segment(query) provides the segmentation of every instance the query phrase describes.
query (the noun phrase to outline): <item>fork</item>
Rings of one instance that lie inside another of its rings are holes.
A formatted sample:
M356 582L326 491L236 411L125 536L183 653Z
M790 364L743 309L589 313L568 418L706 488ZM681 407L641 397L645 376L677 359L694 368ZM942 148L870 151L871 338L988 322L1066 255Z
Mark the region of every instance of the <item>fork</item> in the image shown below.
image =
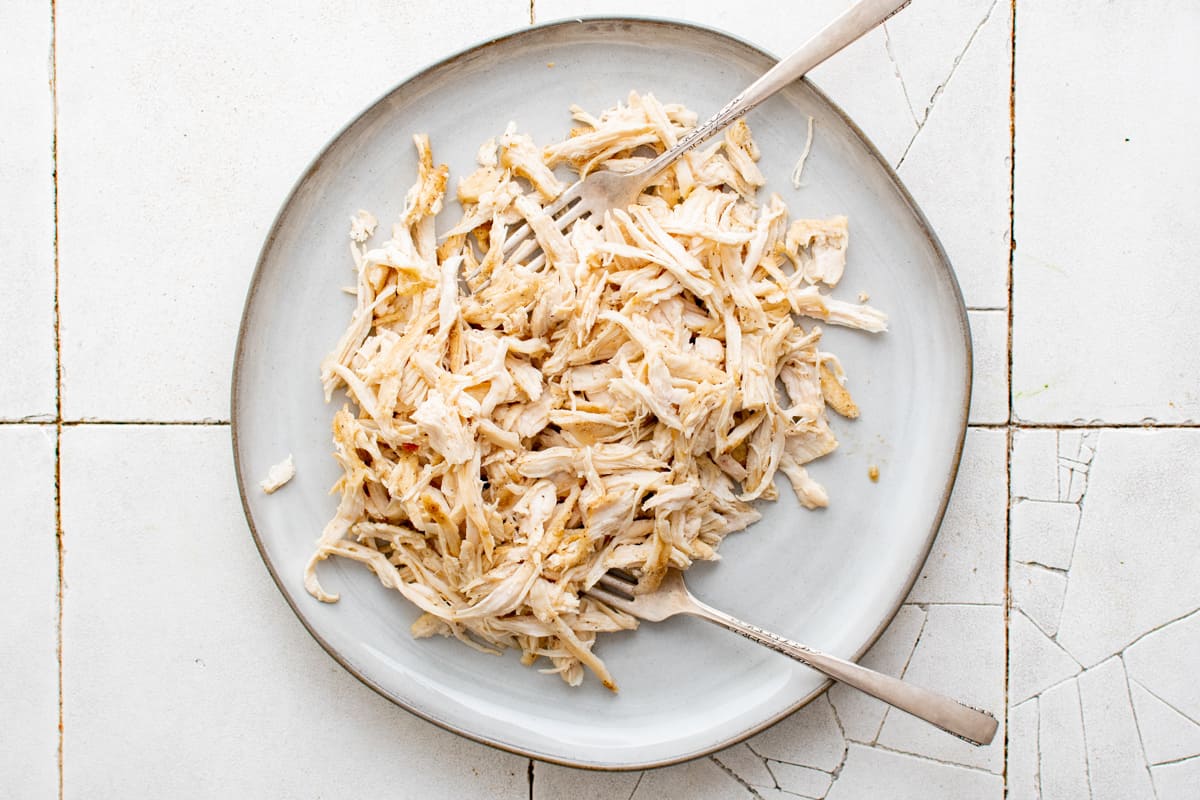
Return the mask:
M625 208L634 203L642 190L679 158L742 116L772 95L790 84L907 6L911 0L860 0L803 44L799 49L766 72L707 121L693 130L676 144L636 171L628 173L605 171L594 172L570 186L544 210L554 219L558 230L565 232L570 225L585 216L602 215L610 208ZM534 253L539 247L527 222L508 235L502 247L503 259L520 261ZM535 270L541 266L545 254L540 254L527 265Z
M640 619L657 622L679 614L697 616L727 628L815 669L834 679L853 687L935 725L975 745L986 745L992 741L998 726L997 720L990 714L929 690L921 688L846 660L821 652L739 620L698 600L687 590L681 571L669 569L658 589L649 593L634 595L635 584L612 571L600 577L599 583L584 592L592 597Z

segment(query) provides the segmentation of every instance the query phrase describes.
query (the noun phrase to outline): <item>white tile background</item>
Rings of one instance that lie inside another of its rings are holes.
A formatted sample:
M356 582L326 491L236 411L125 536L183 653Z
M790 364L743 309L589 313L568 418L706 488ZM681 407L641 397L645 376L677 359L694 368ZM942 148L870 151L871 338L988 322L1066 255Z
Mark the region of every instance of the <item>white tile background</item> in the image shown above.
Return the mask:
M939 233L959 273L975 340L976 385L960 479L938 541L906 604L864 662L995 710L1008 709L998 744L975 750L841 686L760 736L705 760L647 773L604 775L527 762L442 732L383 701L342 670L302 631L261 567L236 501L226 426L229 365L242 297L262 237L280 198L319 146L353 113L410 71L493 34L556 18L610 12L675 16L723 28L780 53L790 50L847 0L814 0L787 11L766 1L663 3L586 0L307 2L292 6L14 0L0 6L0 280L0 536L10 557L0 648L0 797L128 797L675 798L1194 798L1200 795L1200 579L1200 355L1199 164L1193 145L1200 9L1192 0L1159 3L1009 0L922 0L814 73L814 80L856 119L898 170Z

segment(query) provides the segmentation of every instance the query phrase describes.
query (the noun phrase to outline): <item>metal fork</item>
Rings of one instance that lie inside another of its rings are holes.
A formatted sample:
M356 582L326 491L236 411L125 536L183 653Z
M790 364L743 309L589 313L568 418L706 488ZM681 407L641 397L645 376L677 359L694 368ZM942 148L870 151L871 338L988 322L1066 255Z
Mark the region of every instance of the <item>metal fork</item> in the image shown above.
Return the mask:
M990 744L999 725L992 715L926 689L921 688L848 661L821 652L744 622L697 600L687 589L681 572L670 568L657 591L650 593L633 595L633 583L612 572L600 577L599 585L587 590L587 594L617 609L644 620L657 622L679 614L697 616L720 625L793 658L829 676L935 725L975 745Z
M861 0L807 41L795 52L775 65L702 125L694 129L674 146L634 172L622 174L610 171L594 172L566 189L546 210L561 232L584 216L601 215L610 208L625 208L635 202L642 190L679 158L742 116L772 95L790 84L907 6L911 0ZM501 249L505 260L521 261L534 253L538 245L528 224L523 224L509 235ZM528 264L535 269L540 266L544 255L540 254Z

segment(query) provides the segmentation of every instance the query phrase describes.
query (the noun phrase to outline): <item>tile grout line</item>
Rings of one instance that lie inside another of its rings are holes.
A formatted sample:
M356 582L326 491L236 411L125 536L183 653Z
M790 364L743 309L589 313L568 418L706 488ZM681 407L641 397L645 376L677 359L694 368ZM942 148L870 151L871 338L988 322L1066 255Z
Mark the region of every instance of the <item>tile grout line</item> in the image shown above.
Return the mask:
M60 290L61 286L59 236L59 208L58 141L59 113L57 75L57 0L49 0L51 30L50 53L50 84L52 104L52 138L51 145L53 185L53 251L54 289L53 321L55 349L55 420L54 504L57 578L56 595L56 651L58 694L57 745L56 754L59 800L64 798L64 732L63 635L64 556L62 514L61 465L63 423L62 402L62 360Z
M1015 437L1013 393L1013 296L1015 248L1015 178L1016 76L1017 0L1010 0L1010 100L1009 131L1010 135L1009 170L1009 184L1010 242L1007 269L1007 385L1008 419L1006 435L1006 471L1004 584L1005 588L1004 617L1005 664L1004 675L1004 706L1002 710L1005 724L1002 757L1002 788L1006 798L1009 790L1008 781L1009 752L1011 733L1009 714L1009 688L1011 661L1010 635L1011 583L1011 539L1013 446Z
M1200 422L1162 423L1150 421L1136 422L1107 422L1100 420L1093 421L1057 422L1042 422L1012 421L1008 423L970 423L968 427L1001 430L1005 429L1024 430L1081 431L1114 429L1123 430L1200 430Z

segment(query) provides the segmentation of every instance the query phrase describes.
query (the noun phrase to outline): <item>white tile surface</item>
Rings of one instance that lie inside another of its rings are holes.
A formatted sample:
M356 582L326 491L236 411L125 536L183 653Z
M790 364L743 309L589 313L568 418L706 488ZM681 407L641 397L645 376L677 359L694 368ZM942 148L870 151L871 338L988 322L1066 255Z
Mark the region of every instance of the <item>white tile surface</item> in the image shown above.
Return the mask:
M1200 720L1200 686L1189 670L1179 668L1179 664L1194 663L1196 655L1200 650L1200 613L1193 613L1185 618L1155 630L1128 648L1124 656L1131 678L1192 720Z
M1010 584L1012 607L1009 634L1009 703L1020 704L1022 725L1035 716L1040 730L1036 770L1026 744L1010 740L1009 781L1025 797L1040 784L1041 797L1153 797L1151 781L1168 783L1167 795L1178 788L1175 779L1186 771L1166 771L1161 782L1154 764L1192 757L1200 751L1200 692L1187 665L1200 655L1200 590L1192 566L1200 555L1192 515L1180 510L1200 507L1193 467L1200 438L1196 430L1019 430L1014 440L1011 483L1014 497L1035 496L1043 500L1015 500L1012 510Z
M1058 474L1058 431L1049 429L1019 429L1014 431L1011 458L1011 493L1013 498L1055 502L1059 501Z
M0 218L0 352L0 362L5 365L4 379L0 383L0 420L53 419L56 411L54 312L54 191L51 3L47 0L19 0L0 5L0 76Z
M1002 424L1008 422L1008 316L1005 310L969 311L968 316L972 334L973 382L969 419L971 424Z
M1070 655L1038 628L1018 607L1010 613L1009 644L1009 703L1014 704L1021 703L1081 672L1081 667Z
M370 101L414 71L471 43L529 22L527 0L477 1L456 4L452 16L443 2L305 3L283 14L274 6L227 1L202 4L183 14L171 4L67 3L59 8L59 200L64 414L69 418L192 420L227 418L230 364L245 291L267 228L287 191L326 140Z
M1087 758L1078 686L1074 679L1057 685L1039 697L1039 780L1042 800L1074 800L1090 796L1087 768Z
M1153 790L1134 716L1127 683L1120 659L1111 658L1080 676L1078 680L1085 731L1089 781L1094 800L1121 800L1138 797L1153 797Z
M914 4L888 23L894 54L922 124L901 162L899 173L930 220L956 270L968 307L1005 308L1008 302L1007 273L1011 221L1009 213L1011 165L1009 136L1011 55L1010 2L943 0Z
M788 792L775 788L756 788L755 791L762 800L793 800L799 796L803 800L814 800L804 795L796 793Z
M1006 437L1005 431L973 428L968 431L954 491L942 525L925 565L909 596L909 602L987 603L1002 604L1005 592L1003 570L1005 555L1004 534L1007 498L1005 477Z
M1004 703L1004 612L1001 606L933 605L928 608L927 620L904 677L920 686L933 687L978 708L1001 709ZM977 747L955 738L904 712L889 710L878 739L880 744L892 749L931 757L939 761L965 765L1000 774L1003 770L1003 753L1000 747ZM1003 717L996 740L1004 741Z
M828 800L860 800L864 798L887 798L891 800L950 800L957 798L1000 799L1003 794L1002 778L998 775L883 750L852 744L843 770L827 796Z
M684 764L645 772L629 800L732 800L736 798L753 798L751 792L710 758L703 758Z
M929 2L912 5L886 23L891 52L904 84L914 117L919 122L925 122L948 85L950 76L955 75L968 49L974 46L974 39L979 35L985 21L998 5L994 0L961 0L957 2Z
M833 779L831 774L810 768L793 765L781 762L771 762L770 767L780 789L790 793L808 797L817 798L824 797L831 785Z
M1152 773L1158 800L1194 800L1197 786L1200 785L1200 758L1194 758L1172 764L1153 767Z
M1087 488L1090 469L1100 437L1100 430L1079 430L1069 431L1059 431L1058 450L1058 477L1060 501L1070 503L1081 503Z
M1136 3L1052 3L1017 0L1017 50L1013 397L1018 418L1043 422L1099 419L1108 422L1138 422L1147 418L1172 422L1200 419L1200 351L1190 344L1200 338L1200 317L1190 311L1200 299L1200 285L1194 281L1194 254L1200 247L1200 227L1183 223L1200 203L1200 160L1194 157L1195 104L1179 102L1194 91L1193 77L1200 72L1200 4L1182 0L1147 6ZM1104 365L1135 364L1133 380Z
M1196 479L1196 465L1200 457L1200 430L1108 430L1101 432L1091 469L1087 494L1082 500L1083 511L1057 641L1086 667L1092 665L1117 652L1147 632L1200 607L1200 582L1195 579L1200 553L1194 514L1185 510L1200 509L1200 483Z
M566 797L575 800L609 800L613 798L629 798L641 782L644 772L600 773L535 762L532 800L559 800Z
M713 754L720 765L733 772L743 781L755 787L775 787L775 779L764 758L755 753L747 744L743 743Z
M58 786L57 750L58 746L57 591L57 549L54 510L55 433L52 426L0 425L0 524L0 546L6 554L4 611L0 614L0 742L0 797L24 798L54 797Z
M264 570L239 508L226 427L130 426L76 426L63 432L62 521L66 544L64 614L64 785L66 798L190 797L381 796L409 798L527 798L527 761L444 732L381 699L334 662L301 627Z
M1008 729L1007 800L1035 800L1039 799L1038 776L1039 741L1038 736L1038 701L1036 698L1010 708L1007 721Z
M1064 572L1026 563L1014 562L1011 567L1009 579L1012 605L1020 609L1048 636L1054 636L1057 632L1068 578Z
M823 695L781 722L747 741L754 752L769 759L831 772L843 763L846 747L844 737L828 698Z
M860 661L863 665L890 675L902 677L926 622L927 612L916 605L904 605L877 642ZM866 743L874 743L884 720L888 706L881 701L847 686L835 684L827 692L846 737L851 740Z
M1135 681L1129 680L1129 689L1147 761L1151 764L1161 764L1200 755L1200 725L1188 718Z
M1010 515L1010 554L1015 562L1040 565L1054 569L1065 570L1070 567L1075 544L1080 515L1078 504L1026 500L1018 498L1013 500ZM1014 482L1020 468L1014 457ZM1053 474L1053 464L1048 474Z

